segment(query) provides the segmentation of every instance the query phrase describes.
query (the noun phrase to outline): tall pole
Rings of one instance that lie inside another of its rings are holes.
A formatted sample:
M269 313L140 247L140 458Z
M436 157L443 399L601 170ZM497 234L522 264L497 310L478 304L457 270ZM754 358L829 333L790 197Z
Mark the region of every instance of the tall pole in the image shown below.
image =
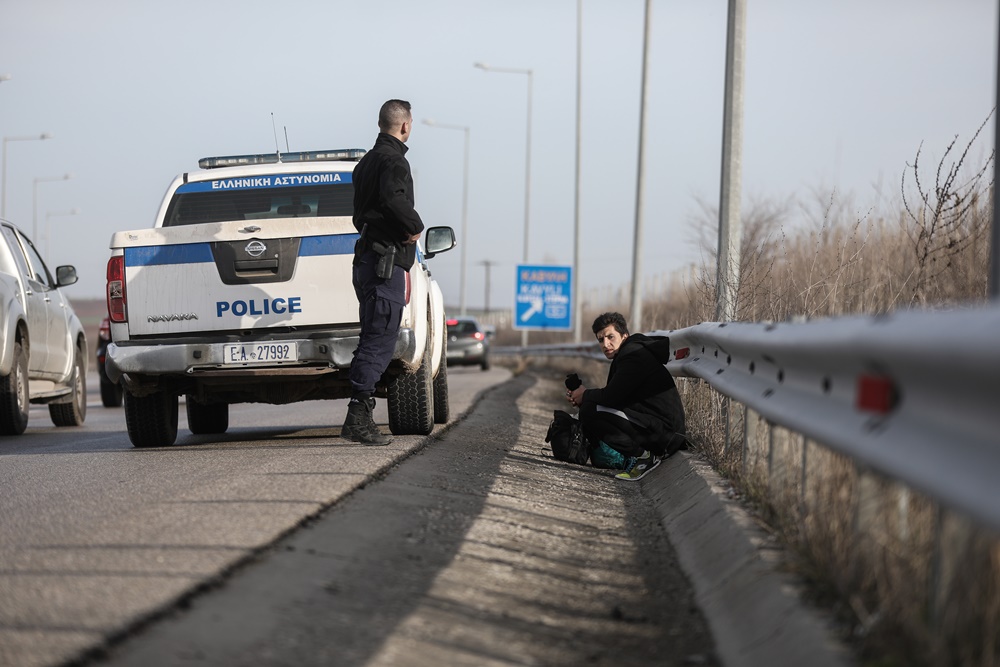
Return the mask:
M525 179L524 216L524 233L522 263L527 264L529 260L530 195L531 138L533 71L530 69L504 68L490 66L483 63L475 63L475 67L488 71L493 71L503 73L514 73L527 75L527 110L526 133L526 156ZM528 330L523 328L521 340L522 347L527 345L528 339Z
M579 279L581 271L581 234L580 211L581 173L581 114L582 66L582 0L577 2L576 105L575 171L574 212L574 249L572 283L573 301L572 305L574 321L574 342L578 343L582 342L582 317L581 306L582 300L580 292Z
M485 277L484 300L484 314L489 316L490 308L490 272L491 266L495 263L488 260L480 262L485 267Z
M638 159L635 213L635 226L633 252L633 267L631 291L630 322L630 330L639 332L642 326L642 296L641 292L644 196L645 156L644 145L647 114L646 106L648 83L648 54L650 27L651 0L645 0L642 75L640 105L640 126L638 146Z
M469 167L470 133L470 128L465 126L464 131L463 189L462 220L462 231L463 241L460 251L461 260L460 273L460 314L465 315L467 311L466 293L467 289L467 264L468 236L468 189Z
M527 102L526 135L525 189L524 204L525 202L524 219L523 263L527 264L529 260L529 232L530 210L530 194L531 144L532 108L533 73L530 69L527 72Z
M469 168L470 127L438 123L431 119L424 119L424 123L430 126L464 131L463 189L462 204L462 226L460 248L460 312L463 316L467 314L466 290L467 278L468 219L468 190Z
M0 219L6 219L6 187L7 165L7 148L8 142L14 141L45 140L53 137L50 133L45 132L39 135L6 137L2 137L2 167L0 167L0 199Z
M745 52L745 25L746 19L745 0L729 0L724 105L724 121L722 146L718 249L717 260L717 289L716 320L722 322L736 320L740 273L741 221L740 217Z
M997 195L994 184L991 247L991 262L989 280L989 294L991 299L1000 301L1000 199ZM997 63L996 70L997 80L995 90L994 127L995 142L994 159L994 174L997 173L996 165L1000 155L1000 104L1000 28L998 28L997 37ZM994 175L994 183L998 181Z

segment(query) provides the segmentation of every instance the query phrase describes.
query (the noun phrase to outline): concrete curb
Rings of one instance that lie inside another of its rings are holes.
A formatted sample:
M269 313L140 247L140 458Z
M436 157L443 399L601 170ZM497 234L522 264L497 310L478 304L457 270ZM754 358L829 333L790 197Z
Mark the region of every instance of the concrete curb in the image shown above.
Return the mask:
M676 551L681 564L693 585L698 603L707 618L716 641L717 654L727 667L799 665L808 664L814 667L836 667L858 664L850 652L834 638L830 625L818 610L806 606L796 593L797 584L792 577L777 570L781 551L738 504L725 496L721 477L706 464L688 452L680 452L664 462L657 471L642 481L642 491L653 503Z

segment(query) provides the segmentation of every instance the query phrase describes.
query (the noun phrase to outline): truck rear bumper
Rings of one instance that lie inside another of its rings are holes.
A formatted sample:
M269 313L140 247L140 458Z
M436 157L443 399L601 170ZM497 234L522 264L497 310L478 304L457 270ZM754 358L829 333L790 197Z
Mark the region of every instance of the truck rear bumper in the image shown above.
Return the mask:
M349 368L359 340L358 335L275 340L283 344L295 344L297 349L297 361L253 363L226 363L225 347L233 342L186 342L152 344L148 345L129 343L122 344L108 343L105 368L110 381L117 382L126 374L133 377L146 376L182 375L187 377L221 375L244 375L262 380L271 374L276 376L313 375L324 369L334 370ZM419 365L414 330L401 327L397 340L393 357L409 370Z

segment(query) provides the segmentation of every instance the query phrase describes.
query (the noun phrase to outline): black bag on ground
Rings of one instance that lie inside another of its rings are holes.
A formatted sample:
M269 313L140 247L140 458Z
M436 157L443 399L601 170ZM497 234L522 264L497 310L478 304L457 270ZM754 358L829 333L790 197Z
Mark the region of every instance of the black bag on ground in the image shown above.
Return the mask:
M550 443L554 457L559 460L584 465L588 462L589 455L587 444L583 436L581 423L563 410L555 410L553 419L549 427L544 441Z

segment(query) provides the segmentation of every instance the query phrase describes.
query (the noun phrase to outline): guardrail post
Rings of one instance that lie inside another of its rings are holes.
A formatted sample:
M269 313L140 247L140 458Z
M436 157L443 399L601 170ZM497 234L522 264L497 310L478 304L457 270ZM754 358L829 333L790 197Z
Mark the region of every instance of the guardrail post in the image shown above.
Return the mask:
M731 398L725 397L722 406L723 414L725 422L725 431L722 454L723 458L728 454L731 435Z
M854 518L853 523L855 542L859 547L863 544L865 547L862 553L858 554L855 564L856 568L865 568L865 562L871 558L870 547L874 544L871 535L880 504L878 493L879 481L876 476L867 469L855 463L854 467L856 476Z
M908 542L910 538L909 521L910 489L903 484L897 483L898 539L902 542Z
M963 566L971 544L974 530L972 522L966 517L950 511L938 504L936 513L935 542L930 571L931 575L929 598L931 625L934 630L942 629L951 591L957 575Z
M776 441L776 426L768 421L768 440L767 463L767 487L771 501L774 502L775 487L775 483L781 480L776 480L774 472Z
M755 413L748 407L744 406L744 411L743 438L741 456L741 463L742 473L745 479L747 473L749 448L751 416Z
M800 485L800 504L802 508L802 515L808 514L807 491L807 486L808 454L810 443L809 439L802 435L801 441L802 445L801 452Z
M793 473L795 454L801 440L801 436L786 428L770 423L769 486L773 494L778 494L775 498L780 499L783 509L792 509L795 504L798 480Z

